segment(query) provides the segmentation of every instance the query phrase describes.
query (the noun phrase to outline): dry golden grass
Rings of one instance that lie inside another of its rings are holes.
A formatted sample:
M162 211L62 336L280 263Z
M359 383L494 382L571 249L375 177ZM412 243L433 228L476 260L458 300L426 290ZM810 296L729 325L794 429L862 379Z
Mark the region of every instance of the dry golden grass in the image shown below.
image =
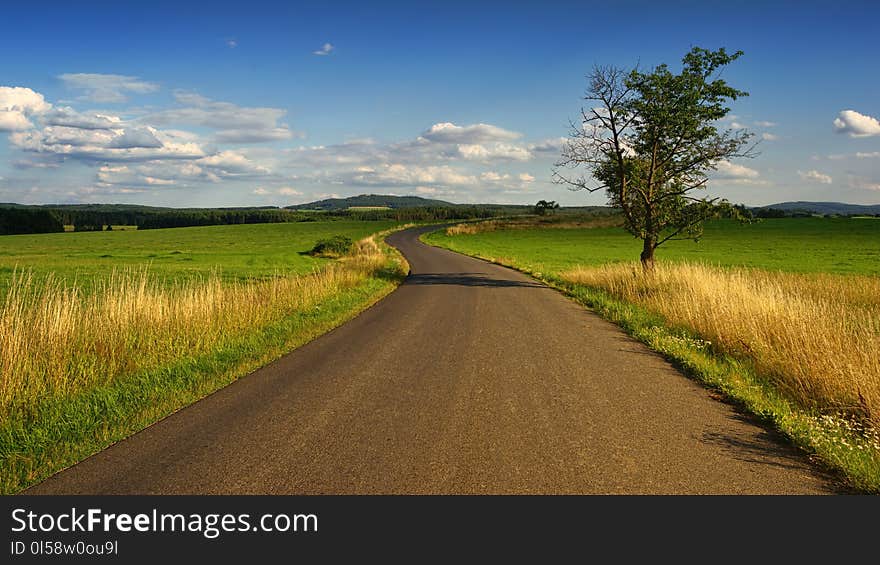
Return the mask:
M13 410L27 409L41 398L68 394L182 357L210 351L227 338L241 335L296 312L311 308L341 290L354 287L386 266L387 258L371 237L357 243L352 254L320 271L304 276L280 276L266 280L241 283L222 283L219 276L211 276L202 281L168 286L145 270L112 273L87 295L56 280L38 282L27 273L16 274L0 310L0 419Z
M500 230L509 230L543 228L560 229L573 229L615 227L622 226L622 217L615 215L602 215L593 217L576 219L568 219L557 216L486 220L478 222L458 224L445 229L446 235L452 236L459 235L469 235Z
M723 269L704 265L677 263L659 263L653 275L643 273L639 264L615 264L570 270L561 276L568 281L602 289L619 298L642 306L663 316L672 324L690 328L710 343L716 351L751 360L759 372L771 378L778 387L804 406L825 411L843 411L865 417L877 425L880 421L880 277L779 273L748 269Z

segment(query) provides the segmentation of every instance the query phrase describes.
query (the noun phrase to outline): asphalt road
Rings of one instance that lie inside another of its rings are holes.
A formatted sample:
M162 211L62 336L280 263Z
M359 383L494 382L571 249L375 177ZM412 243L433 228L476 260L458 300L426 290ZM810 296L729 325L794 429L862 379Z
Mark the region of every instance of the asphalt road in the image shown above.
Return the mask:
M270 494L369 493L831 493L834 487L797 452L676 371L667 362L602 319L554 291L514 271L419 243L422 228L399 232L388 239L409 259L413 273L399 289L352 321L208 397L33 487L28 493L255 493Z

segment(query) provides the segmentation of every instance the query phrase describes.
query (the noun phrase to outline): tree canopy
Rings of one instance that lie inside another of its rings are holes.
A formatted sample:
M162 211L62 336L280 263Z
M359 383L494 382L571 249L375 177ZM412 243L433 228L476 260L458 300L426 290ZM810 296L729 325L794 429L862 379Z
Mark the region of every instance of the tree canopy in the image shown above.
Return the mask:
M697 194L697 190L705 188L711 171L730 158L751 156L754 148L747 148L751 133L743 129L719 129L719 121L729 113L728 102L749 94L729 85L720 75L723 68L741 56L742 52L729 53L723 48L713 51L695 47L683 57L681 73L675 74L664 63L645 73L637 69L627 71L613 66L597 66L591 74L585 98L592 106L581 111L580 123L574 123L554 173L554 180L575 190L606 191L610 205L622 210L626 229L643 241L641 260L646 269L653 268L655 248L672 239L697 239L702 233L702 222L724 210L736 215L726 201ZM578 176L570 176L568 170L582 169Z
M534 208L534 212L538 215L545 215L559 208L559 204L555 201L548 201L542 199L537 202Z

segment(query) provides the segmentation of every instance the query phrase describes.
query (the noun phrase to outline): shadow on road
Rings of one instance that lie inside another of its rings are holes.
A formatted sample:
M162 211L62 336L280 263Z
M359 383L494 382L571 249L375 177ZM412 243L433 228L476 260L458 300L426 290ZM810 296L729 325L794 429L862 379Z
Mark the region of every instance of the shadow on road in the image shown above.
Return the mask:
M496 287L515 287L548 288L535 282L499 279L489 276L484 273L443 273L441 274L429 273L412 275L407 279L405 284L418 285L446 285L469 286Z
M795 448L786 443L782 435L774 430L770 429L750 416L737 413L730 416L732 420L758 426L760 431L753 436L746 436L725 431L714 432L708 431L703 434L702 442L717 445L731 456L737 459L752 463L780 467L802 472L819 472L826 480L825 488L829 492L841 494L849 493L849 490L835 481L833 476L822 469L818 470L810 468L805 462L802 454Z

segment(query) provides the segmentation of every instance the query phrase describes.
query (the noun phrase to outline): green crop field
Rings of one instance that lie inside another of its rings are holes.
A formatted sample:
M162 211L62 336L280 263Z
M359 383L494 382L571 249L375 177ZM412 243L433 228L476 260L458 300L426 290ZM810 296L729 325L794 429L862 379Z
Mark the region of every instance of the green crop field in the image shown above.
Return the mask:
M699 241L670 241L659 248L657 254L659 260L702 262L724 266L745 266L791 272L818 272L880 275L880 222L872 219L826 218L790 218L786 219L767 219L750 225L728 220L711 222L706 227L704 237ZM594 228L590 229L548 229L491 231L467 235L447 236L442 230L425 236L426 241L468 254L508 259L533 271L557 272L579 265L595 265L612 262L638 260L641 247L639 242L621 228Z
M328 260L300 254L313 246L317 240L337 234L356 240L393 226L393 221L334 221L212 226L133 231L115 231L0 236L0 297L4 294L14 270L29 270L39 278L51 274L86 289L95 278L107 275L115 269L148 268L150 272L168 281L183 281L218 271L226 281L265 277L277 274L306 274Z

